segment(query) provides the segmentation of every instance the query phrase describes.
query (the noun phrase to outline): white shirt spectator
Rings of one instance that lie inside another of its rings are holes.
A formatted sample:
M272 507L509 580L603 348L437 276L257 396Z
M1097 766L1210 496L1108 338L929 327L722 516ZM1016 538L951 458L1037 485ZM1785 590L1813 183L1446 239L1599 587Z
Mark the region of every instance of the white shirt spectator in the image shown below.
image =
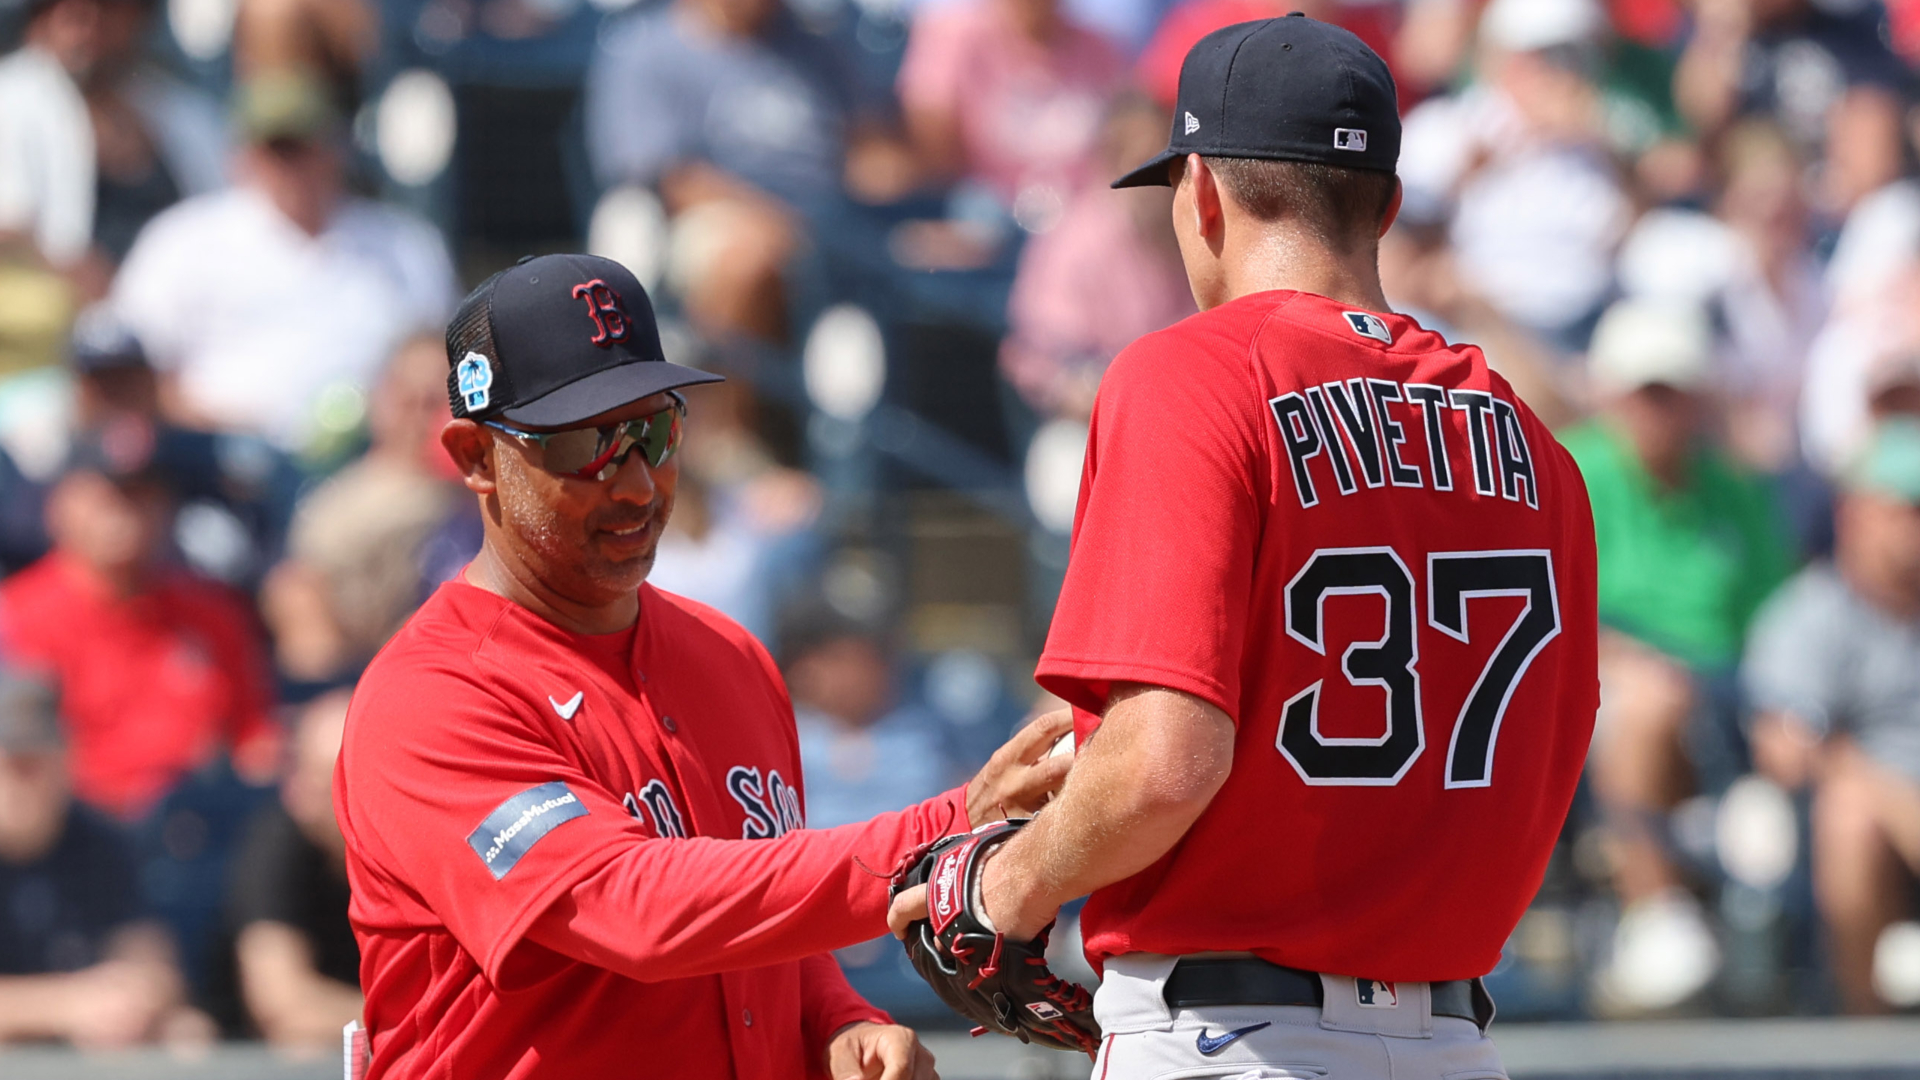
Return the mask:
M31 235L41 253L57 266L71 263L84 254L91 240L95 191L93 127L85 100L57 59L39 48L23 47L0 60L0 229Z
M1474 86L1455 97L1436 99L1418 106L1407 118L1399 168L1410 214L1431 219L1452 210L1451 238L1468 285L1506 317L1535 330L1554 333L1575 325L1598 309L1612 287L1612 252L1629 220L1630 207L1602 148L1548 142L1531 134L1506 95L1488 86Z
M139 238L120 271L113 299L122 317L145 345L157 369L174 375L184 402L226 429L258 433L290 450L300 449L312 431L314 403L328 387L341 383L365 389L404 334L445 321L457 297L453 270L440 234L422 220L378 203L349 198L338 207L324 233L312 237L283 216L263 194L245 187L181 202L153 220Z
M1643 216L1623 243L1618 262L1619 285L1626 295L1696 303L1714 312L1718 328L1719 394L1761 407L1787 436L1795 429L1809 351L1827 319L1826 289L1819 266L1808 254L1797 257L1775 281L1769 279L1749 238L1711 215L1689 210L1656 209Z
M92 122L86 100L58 60L43 50L28 45L0 60L0 230L31 234L40 252L55 265L67 265L85 253L93 238L96 188L95 147ZM228 147L224 120L212 99L163 74L144 69L131 73L123 85L125 99L137 113L166 170L185 195L211 192L225 184Z
M1903 273L1920 253L1920 182L1907 178L1887 185L1861 199L1847 216L1827 268L1826 281L1837 310L1877 302L1885 289Z

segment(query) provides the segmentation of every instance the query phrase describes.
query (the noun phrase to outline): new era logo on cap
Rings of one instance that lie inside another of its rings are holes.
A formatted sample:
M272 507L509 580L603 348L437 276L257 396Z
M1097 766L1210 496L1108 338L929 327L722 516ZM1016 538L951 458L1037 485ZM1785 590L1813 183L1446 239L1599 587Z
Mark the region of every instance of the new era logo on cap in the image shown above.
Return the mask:
M1192 112L1186 112L1184 116L1183 129L1183 133L1190 135L1196 132L1200 127L1200 122Z
M1334 132L1333 144L1336 149L1353 152L1365 153L1367 146L1368 132L1362 129L1336 128Z

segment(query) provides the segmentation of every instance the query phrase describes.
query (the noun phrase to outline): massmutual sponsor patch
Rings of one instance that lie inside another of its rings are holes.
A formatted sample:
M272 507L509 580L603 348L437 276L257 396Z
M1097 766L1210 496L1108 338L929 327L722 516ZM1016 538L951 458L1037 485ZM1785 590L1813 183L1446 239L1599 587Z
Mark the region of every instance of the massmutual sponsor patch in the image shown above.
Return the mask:
M537 841L559 825L587 814L588 810L563 782L554 781L531 788L514 796L501 804L466 839L496 880L502 879Z

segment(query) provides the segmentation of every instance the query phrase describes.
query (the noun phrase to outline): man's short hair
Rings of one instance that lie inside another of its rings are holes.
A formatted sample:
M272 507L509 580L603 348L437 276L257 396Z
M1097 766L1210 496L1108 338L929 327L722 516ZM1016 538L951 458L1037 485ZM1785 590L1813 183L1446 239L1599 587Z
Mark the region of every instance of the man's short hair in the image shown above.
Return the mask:
M1299 221L1327 246L1348 251L1370 246L1378 239L1379 227L1391 204L1396 188L1396 177L1390 173L1311 163L1247 158L1206 156L1205 161L1231 199L1255 219L1268 223L1288 216Z

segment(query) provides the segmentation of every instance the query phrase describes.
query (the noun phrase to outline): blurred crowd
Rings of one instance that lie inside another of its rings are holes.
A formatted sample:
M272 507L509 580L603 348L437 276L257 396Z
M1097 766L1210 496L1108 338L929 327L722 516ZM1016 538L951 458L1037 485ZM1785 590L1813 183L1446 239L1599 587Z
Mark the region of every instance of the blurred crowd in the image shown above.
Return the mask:
M1295 10L1346 25L1388 58L1402 90L1404 210L1380 252L1394 307L1487 354L1578 459L1593 500L1601 564L1602 704L1587 778L1547 881L1490 983L1506 1017L1873 1012L1920 1007L1920 61L1920 1L1838 0L0 0L0 627L0 1037L101 1047L243 1036L326 1052L361 1004L329 778L356 673L420 602L477 551L481 525L436 439L449 414L442 324L464 289L528 251L590 248L624 260L650 286L673 359L727 372L729 382L694 393L678 505L651 580L725 610L769 644L793 690L813 826L850 822L921 799L966 775L1035 707L1028 675L1061 569L1087 417L1105 365L1129 340L1193 313L1161 189L1107 190L1106 181L1164 147L1181 57L1211 29ZM840 954L856 986L906 1017L939 1013L896 950L874 941Z

